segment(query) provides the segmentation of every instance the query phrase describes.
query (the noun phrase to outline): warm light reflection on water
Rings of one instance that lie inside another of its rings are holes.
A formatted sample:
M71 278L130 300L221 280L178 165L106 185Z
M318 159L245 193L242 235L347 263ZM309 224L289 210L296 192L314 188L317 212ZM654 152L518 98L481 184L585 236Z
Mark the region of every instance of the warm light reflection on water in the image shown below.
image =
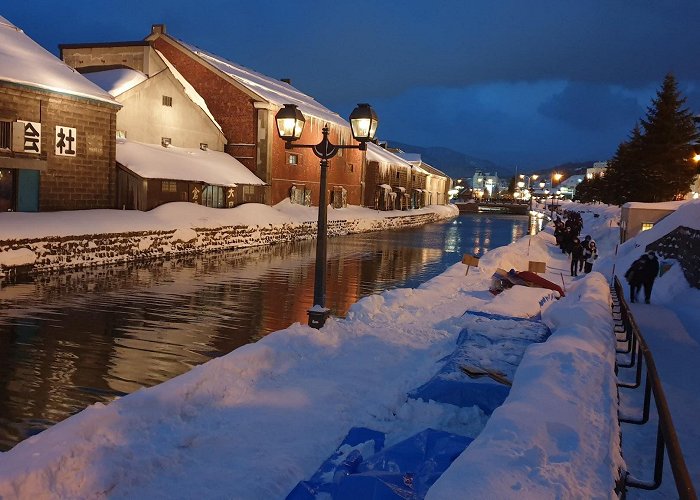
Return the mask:
M98 401L103 402L174 377L195 366L296 322L307 323L306 311L312 304L315 249L314 242L294 243L152 262L42 276L33 282L0 287L0 450L6 450L21 440ZM348 236L329 240L327 306L341 316L361 297L394 287L415 287L461 260L463 252L481 255L491 248L503 245L524 234L528 223L525 217L475 214L415 229Z

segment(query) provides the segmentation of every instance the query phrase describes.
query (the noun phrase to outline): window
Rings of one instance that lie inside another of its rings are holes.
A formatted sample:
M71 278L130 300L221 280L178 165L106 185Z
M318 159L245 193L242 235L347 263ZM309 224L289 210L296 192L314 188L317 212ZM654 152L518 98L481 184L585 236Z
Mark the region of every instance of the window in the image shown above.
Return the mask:
M116 133L116 138L119 139L126 139L126 131L124 130L117 130Z
M354 164L348 164L350 173L354 173Z
M11 141L12 137L11 128L11 122L7 121L0 121L0 148L5 149L11 149Z
M177 182L175 181L163 180L161 183L161 191L163 192L167 192L172 193L177 192Z
M650 229L653 228L654 224L655 223L650 223L646 222L648 223L642 223L642 226L641 231L645 231Z
M288 155L288 164L293 165L298 165L298 162L299 158L297 154L293 154L291 153L289 154Z
M204 187L202 194L202 205L212 208L223 208L225 201L225 195L223 187L219 186L210 186L212 185Z
M162 105L168 107L172 107L172 97L163 95L162 98Z
M399 179L400 179L400 172L397 172L396 174L396 178Z

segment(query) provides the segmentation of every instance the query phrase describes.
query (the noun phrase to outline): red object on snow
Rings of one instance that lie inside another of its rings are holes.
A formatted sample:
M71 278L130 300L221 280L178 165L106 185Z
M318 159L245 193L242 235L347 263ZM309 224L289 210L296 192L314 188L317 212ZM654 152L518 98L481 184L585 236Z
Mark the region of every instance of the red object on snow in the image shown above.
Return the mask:
M517 272L518 277L535 285L539 287L554 290L559 292L562 297L566 296L563 289L558 285L550 281L543 278L537 274L533 272L527 271Z

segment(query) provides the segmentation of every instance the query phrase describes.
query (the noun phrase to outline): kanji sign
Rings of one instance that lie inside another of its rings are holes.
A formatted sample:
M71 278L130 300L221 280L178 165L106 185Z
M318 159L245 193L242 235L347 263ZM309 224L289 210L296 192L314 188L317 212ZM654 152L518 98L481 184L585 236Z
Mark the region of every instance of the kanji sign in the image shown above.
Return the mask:
M54 128L56 129L55 142L55 154L58 156L76 156L77 136L77 129L58 125Z
M25 153L37 154L41 154L41 123L17 120L18 127L14 128L15 135L15 139L13 142L13 151Z

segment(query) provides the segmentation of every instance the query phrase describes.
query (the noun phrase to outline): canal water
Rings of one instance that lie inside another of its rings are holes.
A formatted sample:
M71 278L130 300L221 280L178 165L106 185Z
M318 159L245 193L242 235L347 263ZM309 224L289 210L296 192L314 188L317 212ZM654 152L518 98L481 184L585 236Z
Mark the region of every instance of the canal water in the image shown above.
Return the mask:
M192 367L296 322L307 323L306 310L312 306L315 247L314 240L158 261L95 269L38 277L30 282L0 287L0 451L8 450L17 443L96 402L107 402L143 387L149 387L183 373ZM415 287L459 261L464 253L479 255L492 248L508 244L531 231L527 217L502 215L464 214L455 219L411 229L330 238L328 249L327 305L336 316L343 316L354 302L367 295L397 287Z

